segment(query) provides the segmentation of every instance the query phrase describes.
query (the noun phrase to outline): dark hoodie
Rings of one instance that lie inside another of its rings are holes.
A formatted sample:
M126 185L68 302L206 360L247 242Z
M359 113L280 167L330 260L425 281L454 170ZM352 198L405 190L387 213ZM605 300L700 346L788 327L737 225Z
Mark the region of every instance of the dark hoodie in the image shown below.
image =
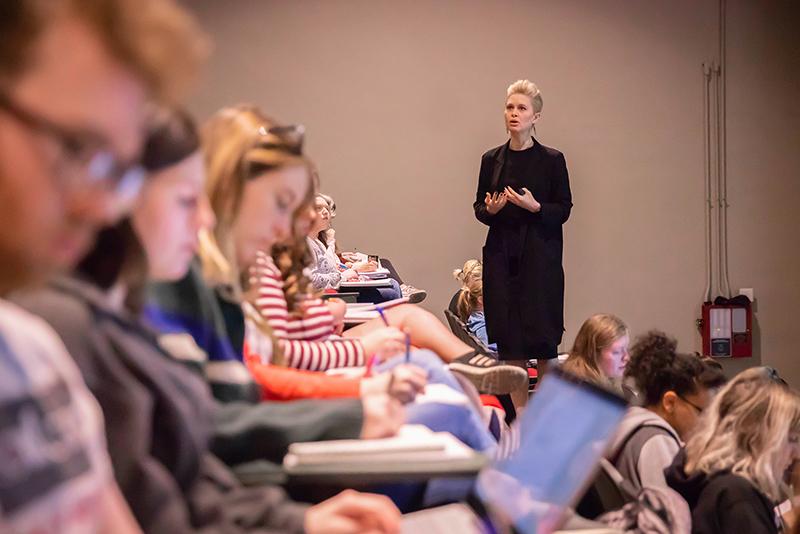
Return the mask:
M684 473L685 452L681 451L676 457L672 465L664 470L667 484L685 498L692 512L692 534L727 534L731 533L764 534L775 534L779 532L774 511L774 504L751 483L743 477L724 471L708 475L699 472L688 476Z

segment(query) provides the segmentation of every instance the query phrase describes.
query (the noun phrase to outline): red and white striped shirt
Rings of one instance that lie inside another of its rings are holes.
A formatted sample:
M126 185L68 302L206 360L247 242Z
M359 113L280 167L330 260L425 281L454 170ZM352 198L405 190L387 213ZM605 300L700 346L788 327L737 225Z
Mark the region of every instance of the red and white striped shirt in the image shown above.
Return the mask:
M333 316L325 303L318 299L309 302L302 317L290 317L283 289L284 284L280 272L270 256L259 252L255 266L251 270L251 279L257 290L255 305L258 311L271 327L289 367L308 370L323 371L330 368L360 366L365 364L363 345L357 339L330 339L333 329Z

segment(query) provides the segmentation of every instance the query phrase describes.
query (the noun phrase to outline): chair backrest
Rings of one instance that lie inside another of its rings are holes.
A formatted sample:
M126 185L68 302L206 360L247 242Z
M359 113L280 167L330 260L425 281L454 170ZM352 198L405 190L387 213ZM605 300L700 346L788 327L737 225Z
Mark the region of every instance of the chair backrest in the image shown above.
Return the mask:
M467 327L461 319L448 309L444 311L447 320L453 334L466 344L486 354L492 354L493 352L478 339Z
M457 310L457 304L459 295L461 292L461 290L458 290L453 296L450 301L448 305L448 310L452 313L457 316L458 311Z

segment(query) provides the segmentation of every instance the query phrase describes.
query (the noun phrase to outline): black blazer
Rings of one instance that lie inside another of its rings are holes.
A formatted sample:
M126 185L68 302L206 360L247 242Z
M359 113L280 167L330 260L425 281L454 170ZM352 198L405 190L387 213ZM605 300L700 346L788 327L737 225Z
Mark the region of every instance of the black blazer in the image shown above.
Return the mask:
M562 264L563 239L562 226L568 219L572 208L572 200L566 163L563 153L534 141L533 162L526 175L518 178L543 207L538 213L525 212L521 218L511 218L506 214L508 206L493 216L488 212L484 203L485 194L501 190L501 179L509 147L508 142L487 152L482 156L476 198L473 206L476 218L488 226L489 230L483 252L484 274L483 278L484 304L489 340L499 344L501 359L525 359L538 357L533 352L543 345L556 346L561 342L563 327L564 274ZM519 266L517 277L504 243L511 225L519 226L512 233L520 235Z

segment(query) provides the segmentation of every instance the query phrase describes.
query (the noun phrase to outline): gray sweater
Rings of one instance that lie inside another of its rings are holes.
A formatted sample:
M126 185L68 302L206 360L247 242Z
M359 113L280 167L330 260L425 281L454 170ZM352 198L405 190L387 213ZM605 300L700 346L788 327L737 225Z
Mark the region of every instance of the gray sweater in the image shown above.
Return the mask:
M628 410L612 443L610 458L620 474L634 486L637 491L647 487L655 487L664 488L668 487L663 470L671 465L682 444L677 433L665 420L655 413L642 407L633 407Z

